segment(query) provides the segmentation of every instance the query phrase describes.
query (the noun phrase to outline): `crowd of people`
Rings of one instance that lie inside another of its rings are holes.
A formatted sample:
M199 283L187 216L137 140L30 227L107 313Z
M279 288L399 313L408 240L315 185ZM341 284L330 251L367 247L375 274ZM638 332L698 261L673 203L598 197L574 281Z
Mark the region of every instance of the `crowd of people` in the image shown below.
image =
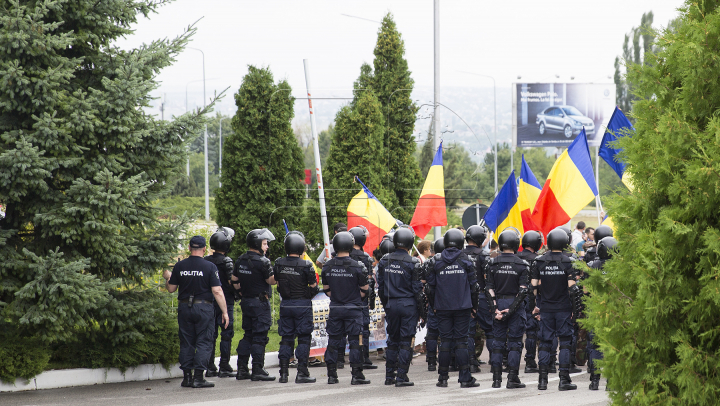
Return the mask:
M206 255L206 239L197 235L190 240L190 257L177 263L171 272L165 270L166 288L171 292L178 290L178 320L181 345L180 364L185 376L180 386L199 388L215 386L204 377L234 377L238 380L271 381L278 379L264 369L265 351L272 322L270 306L271 285L276 285L281 298L278 333L281 337L279 353L279 382L288 383L291 359L297 363L296 383L316 383L308 369L313 321L312 298L322 290L330 299L326 328L328 342L324 356L329 384L339 384L338 369L343 369L345 350L348 343L352 385L371 384L362 371L377 368L369 358L370 310L374 308L376 294L384 308L387 337L384 384L399 387L414 386L408 375L413 355L414 338L419 324L428 327L425 339L427 369L438 373L437 387L448 387L449 371L458 371L461 389L480 386L471 373L481 372L479 358L483 340L490 355L493 388L501 387L505 372L508 389L525 388L518 375L524 347L525 373L538 373L538 390L547 390L548 374L559 373L559 391L577 389L569 376L587 361L591 390L598 390L600 377L595 363L602 355L593 341L593 333L581 330L577 322L582 315L584 293L577 283L603 267L617 245L608 226L592 229L580 221L573 232L567 226L554 229L545 237L533 230L521 235L514 229L506 229L494 238L485 227L451 228L437 241L421 241L415 246L416 235L410 227L401 226L386 235L372 257L364 251L367 229L336 223L329 256L324 250L315 262L323 268L319 285L313 264L305 258L306 242L302 232L290 231L283 240L286 255L271 262L266 255L269 243L276 239L268 229L251 230L246 237L247 251L233 261L228 255L235 231L222 226L210 238L211 255ZM237 347L237 371L230 364L231 343L234 333L232 308L240 300L243 336ZM221 362L216 368L214 358L219 329ZM588 273L573 265L581 259L589 263Z

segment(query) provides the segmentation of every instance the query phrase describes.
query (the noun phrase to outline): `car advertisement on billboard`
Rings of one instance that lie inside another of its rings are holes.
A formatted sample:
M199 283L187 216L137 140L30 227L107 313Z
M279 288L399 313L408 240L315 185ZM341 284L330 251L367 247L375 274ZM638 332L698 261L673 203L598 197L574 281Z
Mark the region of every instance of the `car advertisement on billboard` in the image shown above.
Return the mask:
M513 83L513 146L518 147L567 147L584 128L590 146L598 146L601 142L605 127L615 108L615 84L552 83Z

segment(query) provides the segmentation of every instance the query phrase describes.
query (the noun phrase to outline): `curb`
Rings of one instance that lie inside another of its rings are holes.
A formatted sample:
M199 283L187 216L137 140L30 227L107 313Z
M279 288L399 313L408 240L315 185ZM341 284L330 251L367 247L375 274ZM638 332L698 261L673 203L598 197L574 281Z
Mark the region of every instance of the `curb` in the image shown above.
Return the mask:
M16 379L14 383L8 383L0 381L0 392L14 392L38 390L103 384L176 378L184 376L179 363L172 365L168 371L160 364L142 364L132 368L128 368L124 373L118 368L105 368L91 369L83 368L45 371L28 380L21 378ZM275 367L279 365L277 352L265 353L265 367ZM236 365L238 356L232 356L230 361L231 365ZM214 361L219 363L219 356Z

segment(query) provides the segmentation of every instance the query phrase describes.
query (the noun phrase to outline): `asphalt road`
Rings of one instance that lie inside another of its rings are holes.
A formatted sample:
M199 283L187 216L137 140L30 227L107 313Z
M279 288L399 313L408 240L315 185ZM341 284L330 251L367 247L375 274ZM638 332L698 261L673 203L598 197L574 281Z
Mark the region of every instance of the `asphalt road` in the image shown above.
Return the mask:
M602 379L600 391L588 391L589 377L587 373L578 374L572 378L579 388L574 391L559 392L557 374L551 374L548 391L537 391L537 374L521 374L520 379L529 385L524 389L491 389L492 377L488 365L483 365L481 373L474 374L480 384L479 388L461 389L456 381L457 373L451 374L448 388L436 388L437 374L426 370L423 356L416 358L410 372L410 379L415 383L415 387L399 388L384 385L384 369L365 371L365 376L373 382L369 385L350 386L350 367L339 370L340 384L327 385L325 368L310 368L311 375L319 378L316 384L297 384L293 382L296 371L292 368L290 383L237 381L233 378L209 378L216 383L215 388L204 389L180 388L180 379L134 382L12 393L0 393L0 406L49 405L100 406L111 405L137 406L185 405L206 406L222 404L271 405L303 404L332 406L339 405L466 405L483 403L492 405L543 406L571 405L576 406L606 406L609 402ZM276 375L277 367L268 371Z

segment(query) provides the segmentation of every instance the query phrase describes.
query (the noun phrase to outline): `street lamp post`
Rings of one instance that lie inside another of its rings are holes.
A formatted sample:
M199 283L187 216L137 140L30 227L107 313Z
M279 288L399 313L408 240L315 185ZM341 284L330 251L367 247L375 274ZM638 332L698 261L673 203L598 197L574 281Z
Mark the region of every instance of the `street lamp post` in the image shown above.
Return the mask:
M225 117L221 117L219 121L219 166L218 164L219 172L219 187L223 186L222 185L221 179L222 167L222 122L227 118Z
M209 181L208 158L208 144L207 123L204 130L204 155L205 199L205 220L208 221L210 220L209 207ZM188 49L192 49L201 52L202 56L203 66L203 107L206 108L206 96L205 73L204 52L198 48L194 48L188 47Z

